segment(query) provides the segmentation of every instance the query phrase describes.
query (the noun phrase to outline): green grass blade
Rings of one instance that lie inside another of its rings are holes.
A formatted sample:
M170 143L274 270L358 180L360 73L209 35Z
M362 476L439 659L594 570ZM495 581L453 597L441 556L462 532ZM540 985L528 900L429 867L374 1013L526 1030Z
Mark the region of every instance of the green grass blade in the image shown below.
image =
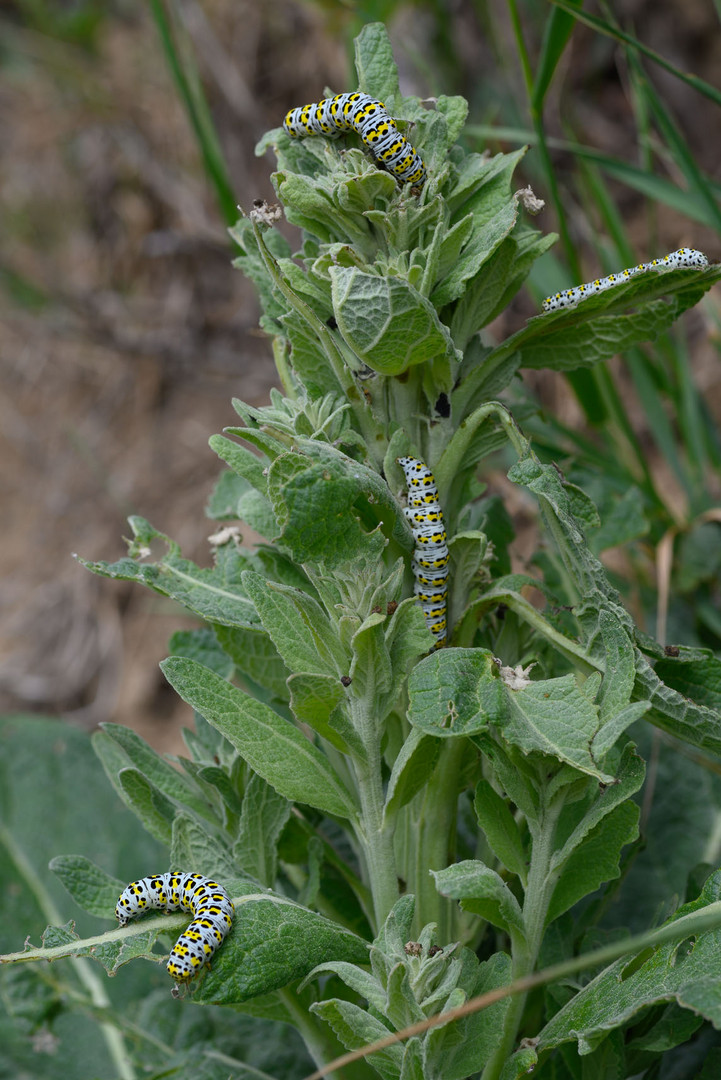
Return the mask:
M524 77L529 109L534 128L535 136L534 142L538 149L543 177L556 211L560 236L566 258L574 273L580 272L578 258L572 240L556 179L556 174L551 162L540 112L534 104L535 97L534 82L530 60L525 44L521 21L515 0L507 0L512 25L519 57Z
M691 479L679 454L678 441L664 405L663 397L659 392L656 379L657 373L653 364L641 349L635 348L625 355L626 363L648 422L650 434L658 449L677 478L683 491L689 492L691 488Z
M599 215L606 232L613 239L614 253L612 259L602 259L600 265L604 272L610 272L622 265L627 266L638 262L638 256L633 252L629 243L626 227L618 211L617 205L603 180L600 169L593 163L580 158L578 163L581 176L580 185L585 190L589 221L593 220L592 211ZM601 243L597 243L597 248L601 247Z
M691 516L695 516L711 506L713 501L707 483L710 473L719 468L718 447L713 444L716 437L716 427L709 419L693 377L689 361L683 327L679 326L669 340L668 363L674 375L677 389L675 399L678 403L677 410L680 435L688 457L693 479Z
M714 228L721 233L721 211L706 180L697 165L687 143L670 114L647 78L642 72L637 71L635 75L640 88L647 98L651 110L680 170L686 178L690 189L705 206Z
M575 25L574 19L567 13L555 7L550 13L546 21L539 60L534 81L531 99L532 110L539 113L542 111L544 100L554 73ZM570 0L574 7L581 7L583 0Z
M207 175L213 187L222 216L228 225L234 224L239 216L225 161L192 54L190 42L181 52L163 4L163 0L150 0L151 9L170 70L178 93L183 103L197 141Z
M549 149L563 151L597 164L608 174L652 200L663 204L708 227L715 227L715 221L710 215L707 200L701 198L698 192L685 190L669 181L635 165L610 156L603 152L573 141L549 137L546 142ZM489 141L507 142L537 146L538 140L536 133L527 128L471 124L466 127L466 135ZM721 187L702 173L702 180L706 188L717 197L721 197Z
M698 77L682 71L675 66L654 50L639 41L631 35L611 25L602 19L579 9L569 0L550 0L553 4L579 21L600 33L626 44L649 58L676 77L716 103L721 106L721 91L706 82Z

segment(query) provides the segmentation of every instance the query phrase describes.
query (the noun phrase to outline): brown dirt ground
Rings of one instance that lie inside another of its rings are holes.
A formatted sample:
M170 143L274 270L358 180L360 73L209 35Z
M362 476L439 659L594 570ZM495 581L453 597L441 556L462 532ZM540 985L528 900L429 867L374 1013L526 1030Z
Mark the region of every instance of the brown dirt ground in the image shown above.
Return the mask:
M27 26L12 2L0 11L0 191L6 240L0 253L0 487L4 508L0 598L5 615L0 643L0 710L50 713L90 728L105 720L129 724L162 751L179 751L179 724L189 722L189 711L168 689L158 669L170 632L193 623L172 605L142 589L93 577L73 562L72 553L109 561L123 556L127 514L139 513L179 542L185 555L207 565L212 527L202 512L219 467L206 439L235 420L230 397L262 404L274 382L270 345L256 329L258 312L252 288L230 265L231 249L144 3L130 0L110 6L92 53ZM273 198L270 160L254 158L253 145L293 105L312 98L325 84L343 88L347 77L343 42L350 12L329 0L323 7L280 0L183 0L182 4L239 202L248 207L255 197ZM586 141L632 158L632 127L611 48L581 29L563 74L564 92L574 93ZM615 5L619 16L633 18L639 36L672 60L714 82L721 56L721 34L711 3L685 0L682 28L676 5L629 1ZM495 61L469 2L448 5L447 27L458 59L456 91L469 93ZM686 136L703 166L718 176L718 137L709 139L709 122L718 124L718 111L662 75L656 85L672 93ZM399 13L392 31L407 90L428 92L409 60L416 50L432 60L434 23L413 4ZM721 417L721 387L716 354L699 317L693 327L695 373ZM659 251L684 243L709 249L700 230L664 214ZM547 404L570 422L579 421L563 380L533 377ZM514 53L504 3L494 0L487 7L501 52ZM643 201L620 190L632 235L647 236ZM533 310L522 299L510 318L523 318Z

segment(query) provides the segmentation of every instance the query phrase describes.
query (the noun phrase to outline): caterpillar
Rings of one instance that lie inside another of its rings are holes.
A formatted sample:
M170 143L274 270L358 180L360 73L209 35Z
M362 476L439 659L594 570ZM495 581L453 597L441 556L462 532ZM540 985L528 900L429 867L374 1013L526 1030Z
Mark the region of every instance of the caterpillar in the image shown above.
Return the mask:
M547 297L543 300L543 310L548 312L572 305L585 298L619 284L641 273L653 270L663 270L681 267L705 267L709 265L707 256L698 250L683 247L659 259L655 259L623 270L615 274L611 274L601 279L597 279Z
M414 593L421 605L428 628L435 638L435 649L445 645L447 624L446 607L449 556L442 512L438 499L438 493L433 474L426 464L417 458L407 456L395 459L403 470L408 490L408 505L403 511L409 521L416 544L413 557L412 568L415 578Z
M171 950L166 967L169 974L178 982L186 982L198 973L202 965L209 961L230 930L234 913L234 905L224 889L214 881L198 873L184 873L175 871L146 877L130 883L122 892L115 909L115 915L121 927L137 916L153 909L170 912L181 909L192 912L194 918Z
M341 94L293 109L286 114L283 125L285 131L293 138L304 137L315 134L334 137L344 131L356 130L376 162L395 175L399 182L419 184L425 180L425 166L420 156L398 129L383 103L364 93L357 92Z

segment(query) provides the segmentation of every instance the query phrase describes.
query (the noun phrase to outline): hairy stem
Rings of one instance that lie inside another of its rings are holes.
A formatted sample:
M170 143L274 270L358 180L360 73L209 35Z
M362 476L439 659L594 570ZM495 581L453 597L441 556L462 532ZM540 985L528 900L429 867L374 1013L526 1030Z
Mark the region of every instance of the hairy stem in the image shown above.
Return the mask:
M562 797L557 797L544 811L532 828L532 851L523 909L524 921L524 936L516 935L512 938L512 976L514 982L533 973L541 946L554 880L551 871L551 861L554 850L554 841L557 823L564 801ZM508 1058L513 1052L527 997L527 991L514 996L504 1020L502 1037L495 1052L482 1073L482 1080L498 1080Z

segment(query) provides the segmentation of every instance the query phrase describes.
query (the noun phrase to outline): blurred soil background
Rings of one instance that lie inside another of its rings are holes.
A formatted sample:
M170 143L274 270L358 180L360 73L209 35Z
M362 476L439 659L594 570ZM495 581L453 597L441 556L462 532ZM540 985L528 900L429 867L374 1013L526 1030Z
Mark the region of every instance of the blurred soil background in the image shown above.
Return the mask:
M185 556L207 566L213 525L203 511L220 467L207 438L237 420L231 397L262 405L274 380L270 343L257 329L258 309L252 288L231 265L233 249L163 53L149 4L141 0L0 0L0 490L2 497L0 711L56 714L89 729L106 720L130 725L162 751L179 751L179 725L190 721L189 710L166 685L158 669L171 632L194 625L181 610L141 588L94 577L77 565L72 554L112 561L124 556L128 514L140 514L178 542ZM517 58L505 0L438 0L424 4L354 4L243 0L174 0L173 9L189 34L238 203L248 208L256 198L274 199L271 157L255 158L254 145L292 106L319 99L325 87L351 89L350 42L363 24L381 17L389 27L406 94L463 93L470 101L470 121L527 124ZM574 138L632 162L639 154L620 53L614 43L579 25L563 61L546 115L550 133L561 137L571 119ZM720 19L711 0L612 0L615 17L670 61L718 86L721 63ZM653 66L653 81L672 107L700 167L721 180L721 140L717 111L709 101ZM658 250L647 252L648 203L620 185L613 189L628 235L643 259L686 243L718 258L702 228L664 209L657 222ZM701 315L692 312L693 371L711 409L721 418L721 373ZM565 380L536 372L530 381L542 401L567 423L580 422ZM547 0L527 0L527 45L535 56ZM503 337L537 309L523 293L495 329ZM573 164L560 152L557 161L560 183ZM548 232L556 225L547 210L535 223ZM585 234L581 211L574 223L581 241Z

